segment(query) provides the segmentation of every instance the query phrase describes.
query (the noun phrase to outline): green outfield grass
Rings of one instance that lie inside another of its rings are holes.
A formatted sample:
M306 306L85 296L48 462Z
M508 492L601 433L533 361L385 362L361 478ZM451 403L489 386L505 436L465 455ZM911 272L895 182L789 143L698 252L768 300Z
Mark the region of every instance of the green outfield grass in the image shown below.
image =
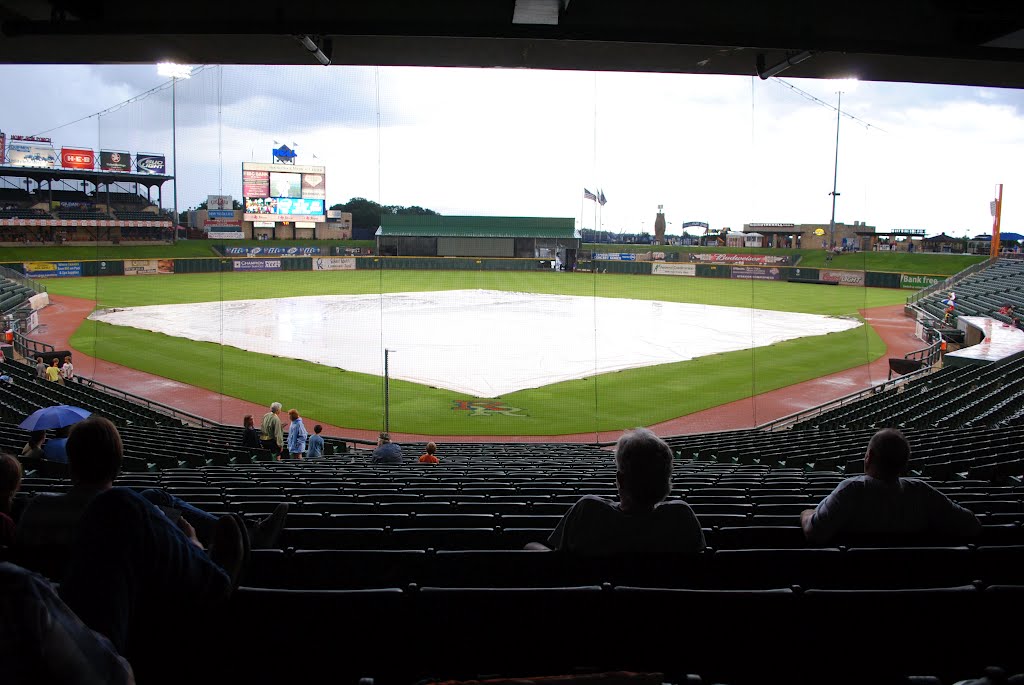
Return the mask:
M470 412L453 410L456 401L482 399L397 380L391 383L391 427L393 431L441 435L553 435L612 430L654 423L866 363L884 354L883 343L868 326L849 331L796 340L751 350L719 354L685 362L622 371L515 392L499 398L516 415L469 416ZM95 299L103 307L294 296L478 288L675 301L857 317L858 309L904 302L905 291L679 277L514 272L355 271L324 273L208 274L67 279L47 281L52 293ZM383 412L382 379L288 358L286 348L275 357L123 327L87 322L72 336L72 345L86 354L261 404L277 400L315 420L353 428L379 429ZM325 321L325 335L331 326L345 326L345 321ZM514 339L495 342L514 346Z
M297 247L320 246L328 249L332 246L365 247L373 248L374 241L281 240L272 242L247 240L217 241L213 240L186 240L175 244L155 245L81 246L15 247L0 248L0 262L104 260L131 259L208 257L217 256L212 247L219 244L227 244L233 246L252 246Z

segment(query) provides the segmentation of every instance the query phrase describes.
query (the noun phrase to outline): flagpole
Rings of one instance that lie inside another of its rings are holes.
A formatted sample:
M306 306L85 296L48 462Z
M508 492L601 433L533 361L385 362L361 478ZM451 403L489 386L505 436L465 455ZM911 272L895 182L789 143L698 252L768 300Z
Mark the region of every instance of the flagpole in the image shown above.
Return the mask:
M580 224L581 236L584 229L584 218L585 202L586 200L585 195L581 195L581 205L580 220Z

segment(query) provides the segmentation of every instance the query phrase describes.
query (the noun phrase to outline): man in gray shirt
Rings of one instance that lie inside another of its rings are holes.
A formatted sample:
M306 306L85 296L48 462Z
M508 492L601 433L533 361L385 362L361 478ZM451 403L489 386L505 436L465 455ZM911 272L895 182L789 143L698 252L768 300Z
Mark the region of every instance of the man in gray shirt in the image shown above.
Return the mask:
M392 442L388 433L383 432L379 434L378 446L373 451L371 455L371 463L376 464L397 465L403 463L403 457L400 445Z
M616 478L619 500L615 502L588 494L579 500L563 518L549 537L546 545L531 542L526 549L541 550L551 549L589 556L604 556L640 554L698 553L706 547L699 520L684 501L663 501L671 491L672 463L673 455L670 447L646 428L638 428L624 434L617 443L615 457L617 469Z
M956 504L926 482L913 478L900 478L910 459L910 446L900 431L888 428L879 431L871 438L864 459L864 475L845 479L814 509L804 510L801 514L801 525L808 541L818 544L825 543L840 534L871 534L894 535L936 534L959 538L977 535L982 527L972 512Z

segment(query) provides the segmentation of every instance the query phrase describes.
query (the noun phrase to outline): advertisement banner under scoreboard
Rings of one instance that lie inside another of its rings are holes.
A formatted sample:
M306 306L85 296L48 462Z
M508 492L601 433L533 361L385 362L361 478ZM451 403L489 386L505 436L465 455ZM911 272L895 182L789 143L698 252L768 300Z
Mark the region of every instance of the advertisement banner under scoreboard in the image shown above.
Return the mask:
M164 155L138 153L136 156L136 168L139 173L157 175L164 175L166 172L166 165Z
M352 270L356 270L356 261L354 257L319 257L312 260L312 267L314 271L325 271Z
M127 172L131 172L131 158L128 152L100 150L100 169L104 171Z
M696 264L680 264L654 263L652 266L652 274L657 275L686 276L696 276Z
M43 143L36 143L12 140L7 149L7 163L14 166L44 168L52 168L58 165L58 155L51 145Z
M82 266L81 262L26 262L23 264L26 275L33 278L46 278L79 277L82 275Z
M61 147L61 166L66 169L93 169L95 166L95 157L94 152L90 149Z
M234 271L280 271L282 267L282 262L278 259L273 260L267 259L246 259L242 260L233 260L233 267Z
M207 235L209 239L219 239L237 240L244 239L245 237L244 233L240 230L236 231L209 231Z

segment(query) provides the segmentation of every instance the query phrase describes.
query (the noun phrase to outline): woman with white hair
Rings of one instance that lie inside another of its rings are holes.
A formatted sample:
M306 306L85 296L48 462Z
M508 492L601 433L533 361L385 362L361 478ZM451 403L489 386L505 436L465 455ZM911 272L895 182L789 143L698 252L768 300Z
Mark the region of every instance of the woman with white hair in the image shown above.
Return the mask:
M273 402L270 406L270 411L264 415L261 424L261 428L260 443L263 449L269 450L276 459L280 460L284 444L282 424L279 414L283 405L279 402Z

